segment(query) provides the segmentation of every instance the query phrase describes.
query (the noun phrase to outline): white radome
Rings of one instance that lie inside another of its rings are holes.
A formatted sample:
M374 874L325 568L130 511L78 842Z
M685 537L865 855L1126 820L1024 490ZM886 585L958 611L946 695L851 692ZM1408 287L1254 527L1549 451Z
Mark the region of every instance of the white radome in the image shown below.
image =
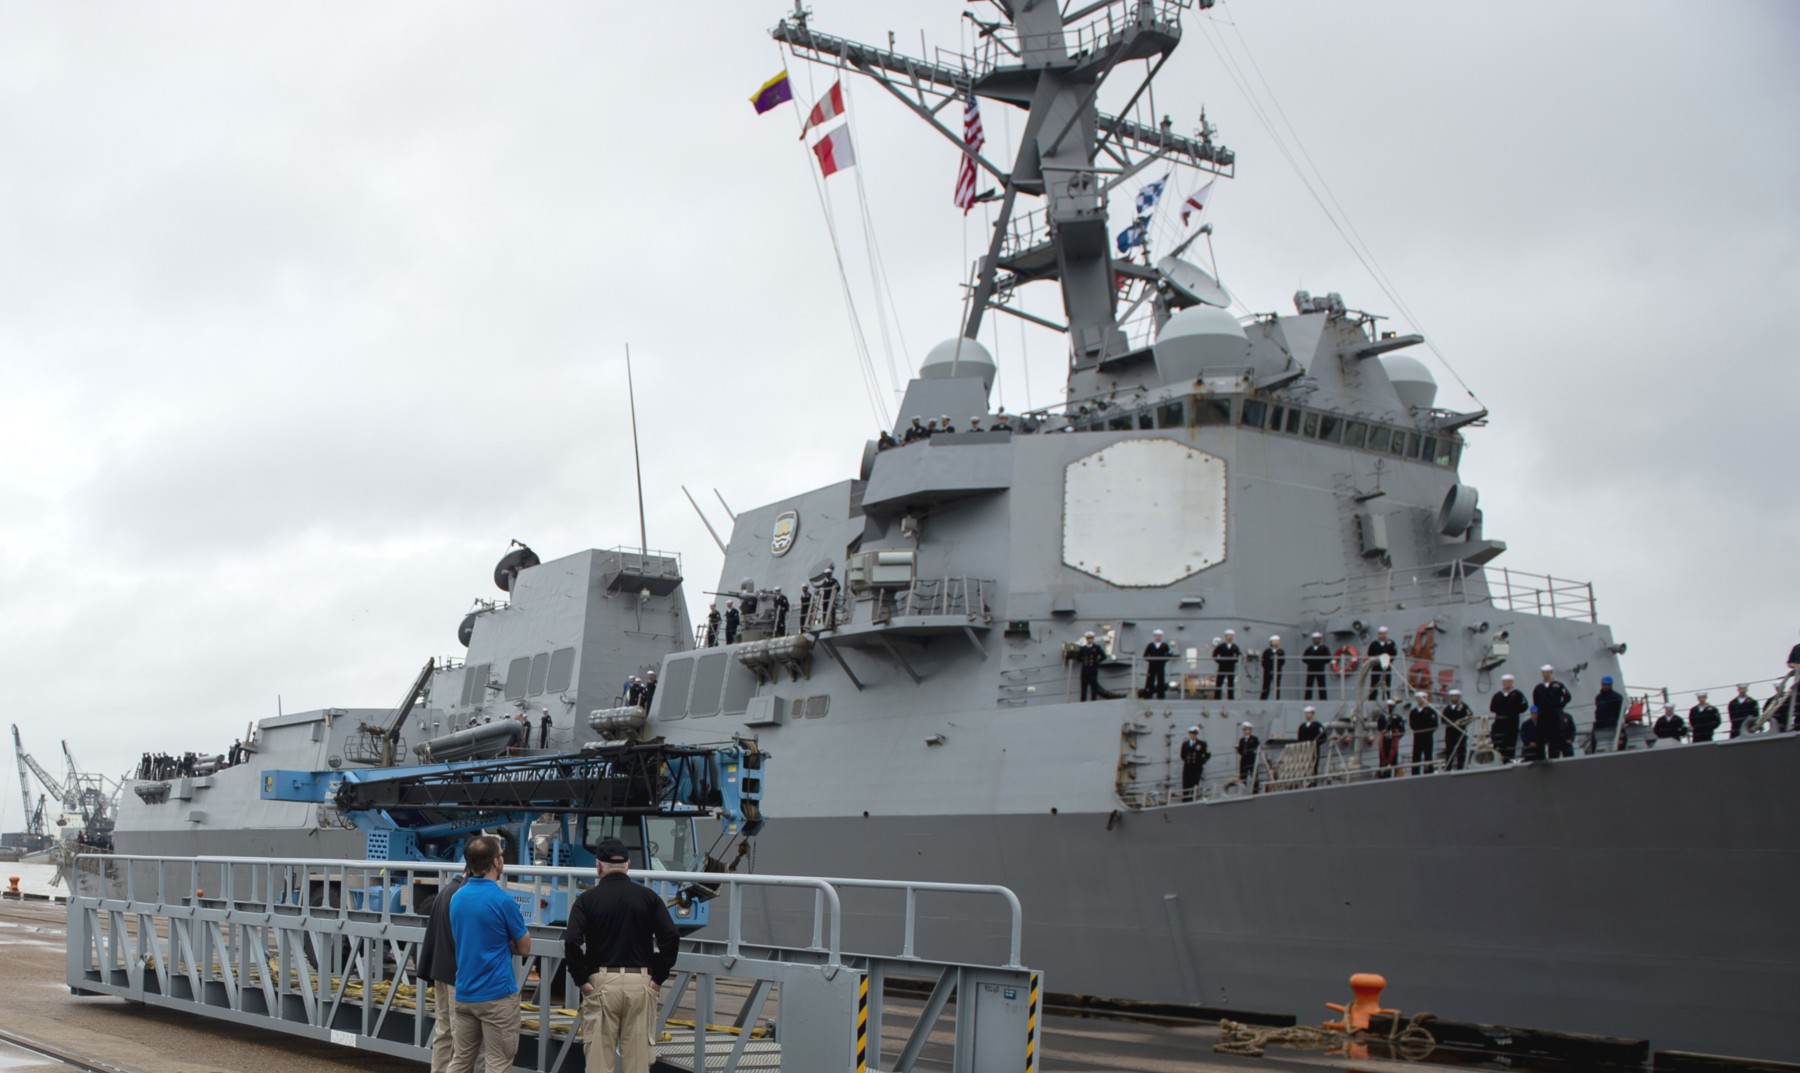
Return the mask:
M934 345L925 358L918 373L921 378L934 379L980 375L986 388L991 388L995 374L995 362L990 352L978 341L965 338L953 338Z
M1410 409L1430 409L1434 403L1437 387L1435 379L1422 361L1407 354L1389 354L1379 359L1402 403Z

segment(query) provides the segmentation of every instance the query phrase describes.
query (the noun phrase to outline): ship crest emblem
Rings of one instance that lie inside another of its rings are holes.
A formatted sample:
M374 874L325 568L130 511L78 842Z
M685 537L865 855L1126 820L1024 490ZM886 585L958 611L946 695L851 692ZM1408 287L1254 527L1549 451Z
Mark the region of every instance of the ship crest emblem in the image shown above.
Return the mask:
M775 520L771 542L771 551L774 556L782 556L792 547L799 527L798 514L794 511L788 511L779 515Z

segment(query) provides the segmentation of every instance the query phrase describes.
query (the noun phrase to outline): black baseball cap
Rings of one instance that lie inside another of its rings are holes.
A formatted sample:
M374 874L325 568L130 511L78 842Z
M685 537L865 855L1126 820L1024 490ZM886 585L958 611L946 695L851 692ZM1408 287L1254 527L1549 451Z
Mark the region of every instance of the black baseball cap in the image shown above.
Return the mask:
M601 841L597 844L594 851L597 859L602 862L611 863L629 863L631 858L628 849L621 840L609 838Z

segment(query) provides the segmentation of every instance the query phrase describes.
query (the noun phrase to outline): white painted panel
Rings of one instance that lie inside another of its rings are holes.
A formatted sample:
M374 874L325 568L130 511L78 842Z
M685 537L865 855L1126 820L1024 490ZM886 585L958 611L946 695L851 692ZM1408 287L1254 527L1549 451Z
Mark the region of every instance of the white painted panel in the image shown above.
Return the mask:
M1069 566L1126 588L1168 585L1224 561L1226 550L1226 468L1224 460L1170 440L1124 440L1072 462L1065 468L1063 558Z

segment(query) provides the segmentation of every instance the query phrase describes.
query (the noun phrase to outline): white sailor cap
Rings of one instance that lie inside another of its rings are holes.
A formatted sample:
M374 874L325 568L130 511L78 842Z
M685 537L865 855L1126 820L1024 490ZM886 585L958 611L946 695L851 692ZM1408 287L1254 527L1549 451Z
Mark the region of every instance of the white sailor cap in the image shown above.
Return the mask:
M772 591L778 593L782 591L781 586L776 585L772 587Z
M1708 695L1707 691L1700 691L1696 693L1697 699L1705 699Z
M1458 688L1453 688L1448 691L1448 695L1453 696L1462 696L1462 691Z
M1414 693L1415 699L1423 700L1428 699L1428 694L1422 691L1418 691Z
M1314 631L1310 636L1314 639L1321 639L1323 636L1322 632L1318 631Z
M1247 721L1240 723L1240 727L1247 729L1252 729L1253 728L1251 723Z
M1271 635L1269 639L1271 643L1279 643L1281 639L1279 635Z
M1163 630L1159 628L1152 631L1154 636L1163 636L1164 634Z
M982 419L980 415L971 416L969 420L973 422L978 422Z
M1384 634L1389 632L1389 628L1385 626L1378 627L1378 633Z
M1090 630L1085 632L1084 637L1088 638L1092 638L1096 636L1094 631Z
M1200 729L1198 725L1193 725L1188 728L1188 733L1199 733Z
M1227 636L1235 636L1235 629L1228 628L1223 632Z
M940 415L940 420L947 422L951 419L946 415Z
M1303 709L1304 713L1311 714L1316 712L1315 706L1308 705Z
M647 677L653 678L657 675L655 670L650 670L646 672Z
M1516 680L1514 675L1510 673L1507 673L1502 675L1501 681L1512 681Z
M1553 665L1547 663L1539 668L1541 672L1553 672L1555 669Z

